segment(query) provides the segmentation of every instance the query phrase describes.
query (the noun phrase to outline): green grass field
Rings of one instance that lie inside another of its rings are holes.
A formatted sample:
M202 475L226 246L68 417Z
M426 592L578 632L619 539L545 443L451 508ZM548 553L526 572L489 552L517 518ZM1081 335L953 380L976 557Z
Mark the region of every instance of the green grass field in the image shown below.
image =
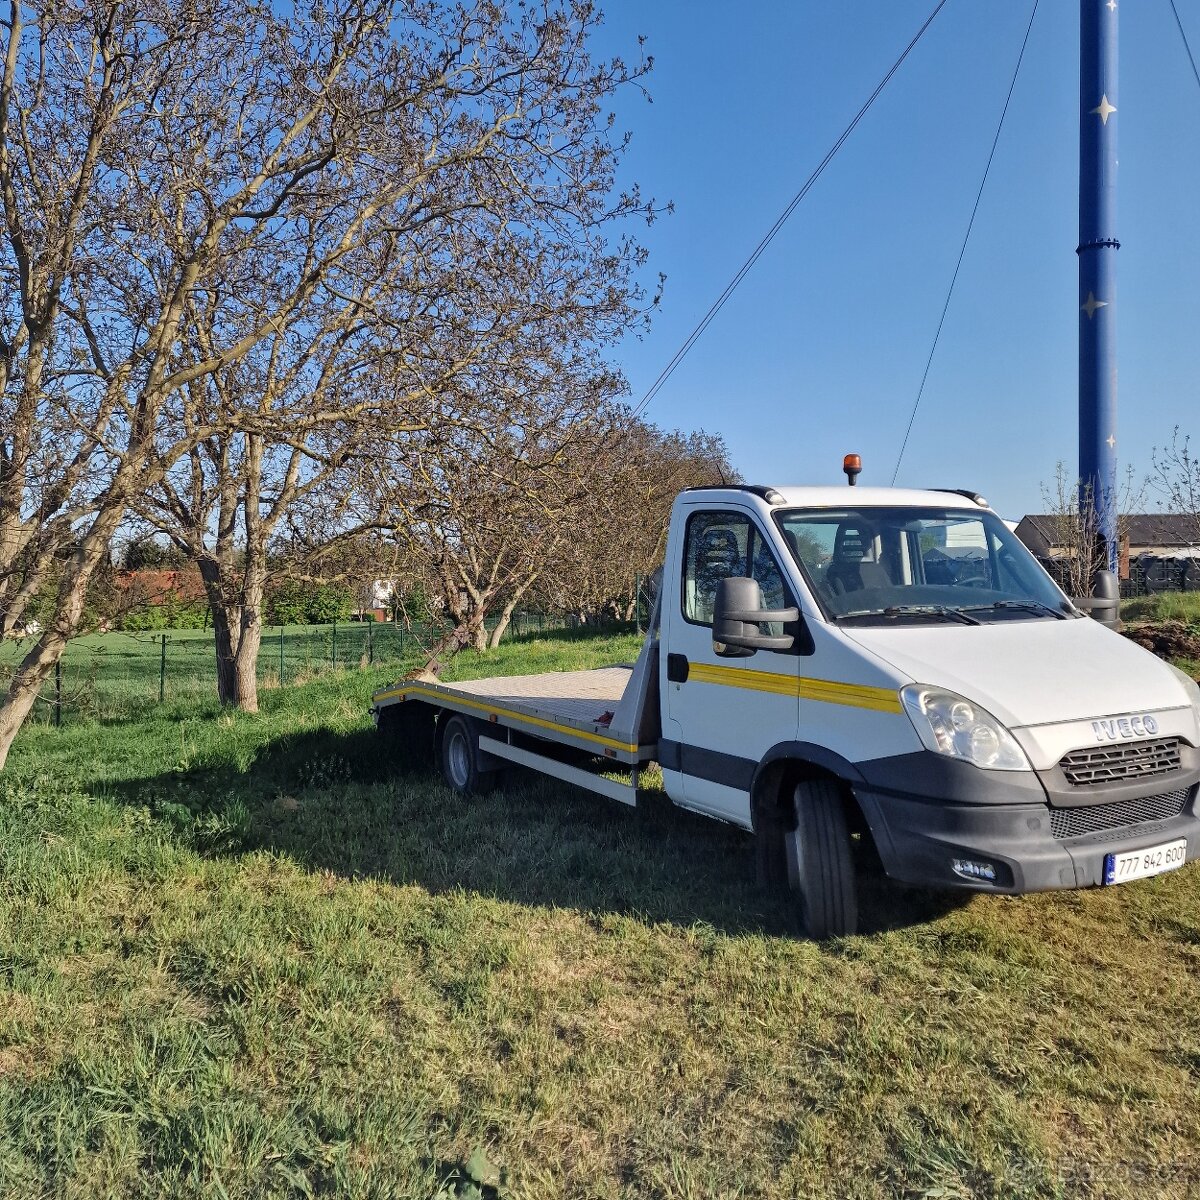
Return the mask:
M1186 1197L1200 1191L1200 867L1113 890L965 901L866 882L864 935L821 946L802 939L787 901L756 891L746 835L654 802L636 811L517 773L494 795L464 802L429 774L398 775L365 716L371 690L395 675L386 668L322 676L301 687L268 691L259 715L221 714L210 700L171 701L132 723L93 722L24 731L0 780L0 1195L7 1197L658 1197ZM454 660L456 676L583 666L630 659L635 639L548 639ZM505 1177L476 1188L460 1165L481 1147Z
M1200 592L1167 592L1124 600L1121 604L1121 615L1124 621L1135 622L1150 620L1179 620L1187 623L1200 624Z

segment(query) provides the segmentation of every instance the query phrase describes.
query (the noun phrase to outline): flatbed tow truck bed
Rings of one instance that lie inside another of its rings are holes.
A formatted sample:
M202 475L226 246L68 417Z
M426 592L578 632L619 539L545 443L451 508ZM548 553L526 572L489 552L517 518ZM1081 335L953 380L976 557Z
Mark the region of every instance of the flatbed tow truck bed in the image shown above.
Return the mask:
M587 670L489 678L452 683L434 682L421 679L402 680L375 694L373 709L377 722L393 706L415 701L438 710L462 714L480 723L478 748L487 755L525 766L626 803L636 803L639 769L654 759L658 749L657 706L657 639L653 625L636 663ZM532 739L566 746L631 770L628 784L540 753Z

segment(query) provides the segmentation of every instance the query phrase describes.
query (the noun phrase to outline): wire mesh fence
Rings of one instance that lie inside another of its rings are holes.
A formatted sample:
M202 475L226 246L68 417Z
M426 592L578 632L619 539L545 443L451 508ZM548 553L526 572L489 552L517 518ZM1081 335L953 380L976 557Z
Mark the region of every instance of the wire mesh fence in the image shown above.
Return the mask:
M31 720L58 725L81 719L105 721L131 718L157 704L215 698L215 651L212 630L179 630L149 633L109 633L84 636L71 642L53 675L43 687ZM351 622L325 625L264 628L257 664L258 683L263 690L305 682L314 676L336 670L357 669L378 663L406 664L420 662L441 631L432 627L406 628L398 625ZM520 625L521 636L564 627L566 623L549 617L526 615ZM28 646L17 640L0 647L0 675L11 669Z
M1120 579L1120 593L1122 598L1131 598L1170 592L1200 592L1200 558L1184 556L1171 557L1167 556L1141 555L1129 560L1127 576ZM1074 590L1071 580L1073 563L1065 558L1039 558L1039 562L1069 595Z
M216 699L215 651L212 630L175 630L162 632L92 634L71 641L54 675L44 685L31 719L42 724L62 725L81 720L108 721L131 719L157 705ZM437 626L352 621L310 626L264 627L257 663L258 686L263 691L298 684L330 671L355 670L385 663L407 668L423 661L445 630ZM582 626L577 618L533 613L515 613L501 640L524 640L549 632L645 629L649 608L644 600L635 609L633 622L593 622ZM0 645L0 681L20 660L32 640L16 640ZM485 623L489 633L496 628L495 619Z
M81 636L71 641L55 672L42 688L31 721L59 726L80 720L115 721L132 719L158 705L216 701L216 655L211 628L147 632L111 632ZM298 684L331 671L363 669L376 664L393 664L405 670L424 661L449 627L438 623L419 624L352 620L317 625L265 626L256 665L260 691ZM501 641L525 640L544 633L573 631L583 635L614 631L643 632L648 626L652 604L651 577L640 574L633 579L632 602L590 616L515 612L502 633ZM32 637L0 642L0 687L33 643ZM498 617L484 622L489 635L496 629Z

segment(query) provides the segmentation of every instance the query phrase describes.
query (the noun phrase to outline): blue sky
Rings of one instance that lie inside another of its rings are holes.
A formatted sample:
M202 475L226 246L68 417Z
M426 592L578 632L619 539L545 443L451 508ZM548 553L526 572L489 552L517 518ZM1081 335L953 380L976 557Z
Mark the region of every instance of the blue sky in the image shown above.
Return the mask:
M840 482L843 452L863 454L865 483L889 483L1032 4L951 0L876 105L645 414L659 425L721 432L746 478L771 483ZM663 305L648 336L624 343L616 357L640 398L933 8L933 0L857 0L719 4L706 0L609 0L597 51L635 56L639 32L655 58L649 105L631 92L617 105L618 119L635 134L623 175L676 210L644 233L651 269L668 275ZM898 481L901 485L974 487L1008 518L1042 509L1041 490L1061 460L1076 469L1078 6L1069 0L1043 0ZM1200 213L1200 95L1166 0L1123 0L1121 27L1119 262L1120 452L1141 476L1176 424L1200 437ZM1179 2L1194 50L1200 52L1200 10Z

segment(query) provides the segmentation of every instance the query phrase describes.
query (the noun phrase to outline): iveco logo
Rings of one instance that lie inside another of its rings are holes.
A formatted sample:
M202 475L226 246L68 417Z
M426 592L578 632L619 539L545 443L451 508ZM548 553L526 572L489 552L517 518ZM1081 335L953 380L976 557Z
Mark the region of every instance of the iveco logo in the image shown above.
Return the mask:
M1160 729L1157 721L1150 713L1132 716L1092 721L1092 725L1097 742L1112 741L1154 735Z

